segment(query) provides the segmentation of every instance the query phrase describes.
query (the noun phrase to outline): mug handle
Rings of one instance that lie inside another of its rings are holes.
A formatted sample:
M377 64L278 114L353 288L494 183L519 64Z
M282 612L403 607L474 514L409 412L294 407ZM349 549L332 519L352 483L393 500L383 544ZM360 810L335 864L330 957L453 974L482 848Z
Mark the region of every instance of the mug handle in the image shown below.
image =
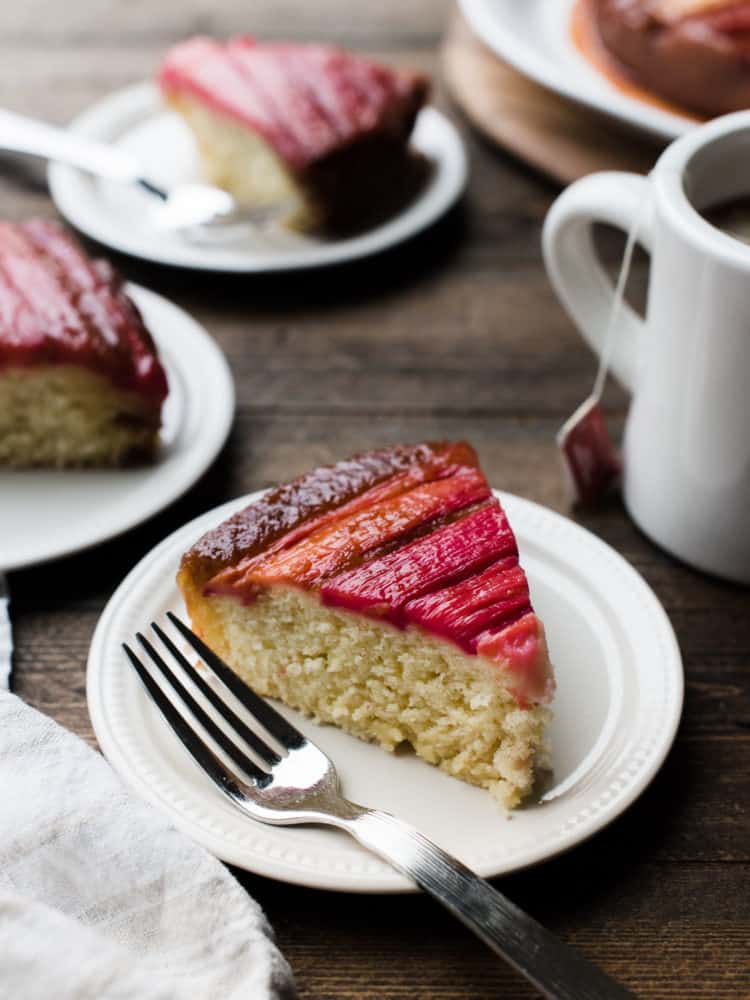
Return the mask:
M595 352L600 355L614 299L614 287L598 258L593 243L593 223L600 222L611 224L628 233L633 222L640 215L638 242L650 253L652 242L651 188L649 179L635 174L611 171L592 174L573 183L556 200L546 218L543 230L543 254L548 275L559 298L584 338ZM631 393L634 388L639 347L645 326L644 320L626 303L622 302L611 355L611 371Z

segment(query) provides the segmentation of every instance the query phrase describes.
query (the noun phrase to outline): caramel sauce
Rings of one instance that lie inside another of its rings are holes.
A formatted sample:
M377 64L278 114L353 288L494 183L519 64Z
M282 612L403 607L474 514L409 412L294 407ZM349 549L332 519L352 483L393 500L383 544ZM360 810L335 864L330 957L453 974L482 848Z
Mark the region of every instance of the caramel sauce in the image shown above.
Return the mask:
M589 0L576 0L572 10L569 29L571 40L579 54L614 86L625 95L665 111L692 119L697 122L705 120L691 112L656 95L636 83L627 68L608 51L599 34L590 9Z

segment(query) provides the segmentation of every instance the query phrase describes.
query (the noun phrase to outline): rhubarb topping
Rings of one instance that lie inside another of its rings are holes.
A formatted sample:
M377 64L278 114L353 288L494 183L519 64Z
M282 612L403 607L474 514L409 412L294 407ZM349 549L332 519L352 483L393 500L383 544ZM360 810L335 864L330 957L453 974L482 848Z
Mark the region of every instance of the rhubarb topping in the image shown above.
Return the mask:
M516 543L504 513L497 504L480 509L382 557L325 582L321 589L321 597L326 604L385 617L397 624L405 624L404 606L409 601L468 576L500 557L516 552Z
M186 93L262 136L291 169L300 171L357 138L381 131L408 132L427 92L427 80L418 74L386 68L368 59L330 46L282 43L258 43L247 35L222 43L200 36L175 46L166 57L159 74L160 87L167 96Z
M123 291L116 275L105 261L89 261L75 241L56 223L43 220L33 220L22 224L0 223L0 367L45 364L74 364L83 366L107 377L118 387L139 393L158 411L167 393L166 376L156 354L153 342L136 307Z
M251 596L255 587L282 582L288 582L307 587L319 585L325 578L355 563L370 551L394 541L428 523L486 499L490 493L483 476L477 468L460 469L452 476L419 486L379 503L340 517L312 533L292 547L260 557L249 564L239 579L231 570L228 579L220 574L209 583L209 592L216 593L224 592L228 583L231 590Z
M520 706L525 707L534 703L548 703L552 698L555 686L541 622L533 612L529 612L516 621L478 635L474 648L478 654L493 660L511 664L513 680L513 692Z
M404 610L406 619L454 641L468 652L475 652L476 638L480 632L514 621L531 609L526 578L515 555L494 563L485 570L456 585L429 594L408 603Z
M406 488L406 475L409 484L440 478L461 466L476 467L478 459L472 448L464 443L441 442L379 449L318 469L271 491L202 537L183 557L183 565L201 586L223 570L235 568L238 578L254 557L291 544L340 515L357 509L356 501L373 503L392 492L395 483ZM383 487L384 493L369 492L376 487Z

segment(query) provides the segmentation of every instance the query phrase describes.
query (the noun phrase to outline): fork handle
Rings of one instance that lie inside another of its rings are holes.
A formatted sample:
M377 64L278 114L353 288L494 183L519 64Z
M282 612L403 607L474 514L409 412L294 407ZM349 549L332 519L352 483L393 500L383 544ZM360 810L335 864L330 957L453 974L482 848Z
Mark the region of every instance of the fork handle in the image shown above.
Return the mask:
M127 153L104 143L93 141L70 130L53 126L0 108L0 150L29 154L77 167L101 177L119 181L138 181L140 176L139 166L136 160Z
M386 813L374 810L366 810L346 823L346 829L363 845L377 854L435 898L480 938L485 944L508 962L550 1000L632 1000L635 996L552 934L472 871L407 824Z

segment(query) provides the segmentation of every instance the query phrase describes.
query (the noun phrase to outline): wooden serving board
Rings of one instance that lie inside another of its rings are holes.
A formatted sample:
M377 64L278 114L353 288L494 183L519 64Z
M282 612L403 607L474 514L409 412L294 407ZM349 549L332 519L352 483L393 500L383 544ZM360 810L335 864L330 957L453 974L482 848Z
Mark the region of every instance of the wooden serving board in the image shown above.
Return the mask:
M443 75L450 93L475 127L487 137L553 179L565 185L593 171L614 169L648 173L662 149L656 140L620 126L611 119L554 93L528 79L498 57L475 36L459 13L455 12L450 21L442 51Z

